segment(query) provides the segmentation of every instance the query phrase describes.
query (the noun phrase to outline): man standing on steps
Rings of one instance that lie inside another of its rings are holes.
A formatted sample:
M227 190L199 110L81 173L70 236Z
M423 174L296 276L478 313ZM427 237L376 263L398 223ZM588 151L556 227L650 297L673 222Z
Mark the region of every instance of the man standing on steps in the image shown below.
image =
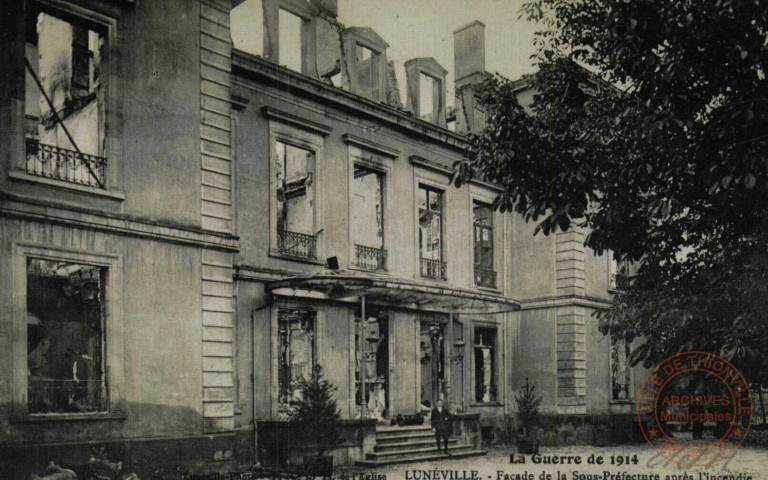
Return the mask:
M437 399L436 406L431 413L431 425L435 433L437 448L440 452L441 437L443 439L444 447L443 452L448 455L451 456L451 455L448 449L448 441L451 432L450 419L451 415L443 405L443 399Z

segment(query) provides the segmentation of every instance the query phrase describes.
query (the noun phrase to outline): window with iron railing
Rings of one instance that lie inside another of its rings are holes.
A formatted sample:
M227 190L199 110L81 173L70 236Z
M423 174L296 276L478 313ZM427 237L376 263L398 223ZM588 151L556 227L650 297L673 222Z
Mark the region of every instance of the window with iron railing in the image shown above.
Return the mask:
M425 185L419 185L418 194L419 238L420 270L421 277L438 280L446 280L446 264L443 260L443 192Z
M104 156L105 130L105 94L102 82L102 61L106 35L103 28L74 15L64 14L42 3L30 2L28 17L28 32L25 50L25 112L26 168L28 174L98 188L105 188L105 175L107 161Z
M385 174L379 171L355 165L353 183L351 205L351 229L352 241L355 246L355 265L360 268L382 271L386 269L387 252L384 248L384 184Z
M474 269L474 279L475 285L490 288L496 288L496 273L494 270L494 252L493 243L494 239L493 230L493 210L490 205L476 201L473 201L473 225Z
M313 178L314 159L315 155L313 151L292 145L278 140L275 145L276 157L277 187L276 191L277 217L277 253L283 255L313 259L317 257L316 247L317 241L314 229L315 220Z

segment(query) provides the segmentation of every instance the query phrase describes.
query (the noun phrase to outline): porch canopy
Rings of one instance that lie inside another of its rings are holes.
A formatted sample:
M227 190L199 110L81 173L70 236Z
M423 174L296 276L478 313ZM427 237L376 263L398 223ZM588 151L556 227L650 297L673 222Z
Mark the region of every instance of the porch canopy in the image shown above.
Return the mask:
M359 297L365 297L367 302L389 306L447 313L468 314L492 314L520 310L519 301L499 295L465 289L440 286L430 283L363 272L325 270L319 273L292 277L268 283L265 288L274 295L300 298L345 301L355 302Z

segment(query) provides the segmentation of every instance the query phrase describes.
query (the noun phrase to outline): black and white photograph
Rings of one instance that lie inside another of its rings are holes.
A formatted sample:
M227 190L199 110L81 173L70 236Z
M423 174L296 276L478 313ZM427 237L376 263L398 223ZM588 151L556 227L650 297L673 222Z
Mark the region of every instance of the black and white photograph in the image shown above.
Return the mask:
M768 0L0 0L0 480L768 480Z

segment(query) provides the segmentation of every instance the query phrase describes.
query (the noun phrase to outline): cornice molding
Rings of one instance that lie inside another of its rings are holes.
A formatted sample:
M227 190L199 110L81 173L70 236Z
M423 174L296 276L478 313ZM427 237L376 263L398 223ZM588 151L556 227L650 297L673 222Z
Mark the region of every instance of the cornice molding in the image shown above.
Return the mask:
M345 134L341 136L345 143L354 145L383 155L388 157L395 158L399 157L401 153L400 150L394 149L373 141L369 140L349 134Z
M324 136L328 136L333 129L329 126L304 119L289 113L267 106L263 106L262 111L265 117L271 120L275 120Z

